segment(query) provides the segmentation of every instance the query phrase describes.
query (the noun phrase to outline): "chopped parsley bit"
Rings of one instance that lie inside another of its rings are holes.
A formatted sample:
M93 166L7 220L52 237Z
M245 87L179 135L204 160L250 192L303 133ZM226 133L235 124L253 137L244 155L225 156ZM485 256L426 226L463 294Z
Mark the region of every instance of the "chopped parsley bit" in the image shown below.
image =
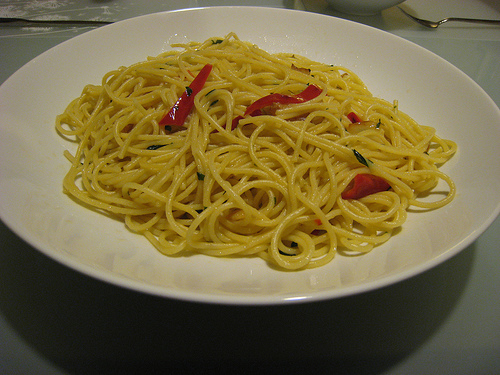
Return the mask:
M376 125L377 130L379 127L380 129L380 127L382 123L381 124L381 119L379 119L377 124Z
M212 44L214 45L216 44L220 44L224 41L222 39L218 39L216 40L212 40Z
M359 152L354 149L353 148L353 152L356 158L359 162L367 167L369 167L369 163L373 163L368 159L365 159Z
M199 172L197 172L197 176L198 180L203 181L205 177L205 175Z
M186 93L188 97L191 96L192 92L193 94L193 91L189 86L187 87L186 88Z
M212 106L218 103L219 100L216 100L209 105Z
M273 198L274 202L274 205L278 204L277 203L277 197L274 196Z
M212 89L212 90L208 92L205 96L207 96L216 90L217 89Z
M152 145L148 147L147 146L147 150L156 150L162 147L166 146L166 144L162 144L164 145Z
M292 241L290 245L293 249L294 248L298 247L298 244L297 243Z

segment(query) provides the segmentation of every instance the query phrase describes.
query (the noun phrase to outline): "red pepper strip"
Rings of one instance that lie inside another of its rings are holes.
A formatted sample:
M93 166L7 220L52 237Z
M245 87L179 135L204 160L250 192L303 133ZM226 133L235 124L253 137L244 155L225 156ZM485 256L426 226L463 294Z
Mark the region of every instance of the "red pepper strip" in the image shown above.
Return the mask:
M279 104L283 104L302 103L313 99L321 94L322 90L318 87L314 85L310 85L300 93L292 96L285 95L276 93L268 95L259 99L251 104L245 111L244 115L250 115L254 116L254 111L259 111L264 108L276 103Z
M321 225L322 223L321 219L318 219L318 218L314 220L317 225Z
M361 120L357 114L353 112L350 112L347 116L349 120L353 123L361 122Z
M344 199L359 199L372 194L379 192L388 190L391 187L387 181L381 177L370 174L357 174L348 186L347 189L340 195Z
M240 120L244 118L244 117L240 115L240 116L235 117L232 122L231 130L237 129L236 128Z
M212 65L206 64L201 70L167 114L160 120L159 125L162 126L173 125L178 126L182 126L194 105L194 98L201 90L205 84L212 69Z

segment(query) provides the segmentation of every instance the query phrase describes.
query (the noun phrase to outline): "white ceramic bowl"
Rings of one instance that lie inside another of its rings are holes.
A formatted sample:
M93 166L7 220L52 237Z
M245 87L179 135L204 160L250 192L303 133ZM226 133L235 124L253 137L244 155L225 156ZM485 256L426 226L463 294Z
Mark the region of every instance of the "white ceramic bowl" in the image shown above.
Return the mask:
M341 12L349 14L358 15L371 15L379 13L383 10L399 4L405 0L327 0L328 3L335 9Z
M119 22L84 33L43 53L18 71L0 86L0 219L36 249L70 267L102 280L146 293L192 301L234 304L274 304L321 300L356 294L389 285L418 274L445 261L469 245L487 228L500 212L500 165L497 161L500 136L500 109L475 82L443 59L424 49L392 34L359 23L320 14L282 9L244 6L203 8L152 14ZM145 237L131 232L122 223L76 203L63 194L62 181L69 165L63 154L64 150L74 151L76 146L56 134L54 127L55 118L88 83L99 84L104 73L121 66L127 66L170 49L172 43L205 40L210 37L226 35L230 31L268 51L296 53L320 62L348 67L361 77L373 94L387 100L399 100L399 108L420 123L435 126L439 135L458 143L458 153L440 169L451 176L456 184L458 195L448 206L429 212L410 212L400 232L383 245L360 257L338 256L324 267L294 272L277 271L258 258L239 258L221 259L201 255L166 257L156 250ZM478 112L481 116L481 132L477 127ZM302 25L296 29L287 25ZM384 56L383 61L372 56Z

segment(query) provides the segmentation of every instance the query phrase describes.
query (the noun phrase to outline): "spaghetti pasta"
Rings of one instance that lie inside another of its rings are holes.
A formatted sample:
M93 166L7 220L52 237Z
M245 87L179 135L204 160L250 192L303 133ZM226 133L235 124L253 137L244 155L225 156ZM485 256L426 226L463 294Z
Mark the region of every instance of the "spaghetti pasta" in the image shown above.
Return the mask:
M348 255L368 252L391 237L394 231L406 221L408 208L436 209L449 203L455 195L455 186L451 178L437 168L456 153L456 144L437 136L434 128L418 124L393 103L374 97L356 75L347 68L315 62L294 54L270 54L231 33L223 38L211 38L205 41L174 45L172 50L133 65L108 72L100 85L88 85L56 120L57 132L66 137L74 137L79 144L75 154L64 153L72 164L63 182L64 191L84 204L121 217L130 230L143 234L162 253L168 255L193 252L214 256L259 256L280 269L294 270L321 266L331 261L338 251ZM202 87L194 96L193 108L182 126L161 124L162 119L184 93L198 74L208 63L212 68ZM450 187L441 199L430 202L419 198L434 189L441 179ZM380 189L355 186L357 175L368 175ZM363 196L346 198L345 192L352 189L369 192ZM245 111L259 99L261 106L250 114Z

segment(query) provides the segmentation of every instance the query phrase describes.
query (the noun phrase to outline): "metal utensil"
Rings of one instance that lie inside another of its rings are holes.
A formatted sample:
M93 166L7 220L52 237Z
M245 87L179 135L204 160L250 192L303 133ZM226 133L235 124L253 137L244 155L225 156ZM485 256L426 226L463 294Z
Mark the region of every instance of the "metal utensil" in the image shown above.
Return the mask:
M0 24L9 24L14 26L19 25L25 26L30 25L46 25L61 26L65 25L88 26L101 26L112 23L114 22L106 21L84 20L46 20L30 19L10 17L0 17Z
M500 25L500 20L484 19L463 18L457 17L451 17L445 18L439 21L431 21L423 19L418 18L408 13L400 7L398 7L405 15L414 21L426 27L431 28L436 28L445 23L453 21L459 22L476 23L496 25Z

